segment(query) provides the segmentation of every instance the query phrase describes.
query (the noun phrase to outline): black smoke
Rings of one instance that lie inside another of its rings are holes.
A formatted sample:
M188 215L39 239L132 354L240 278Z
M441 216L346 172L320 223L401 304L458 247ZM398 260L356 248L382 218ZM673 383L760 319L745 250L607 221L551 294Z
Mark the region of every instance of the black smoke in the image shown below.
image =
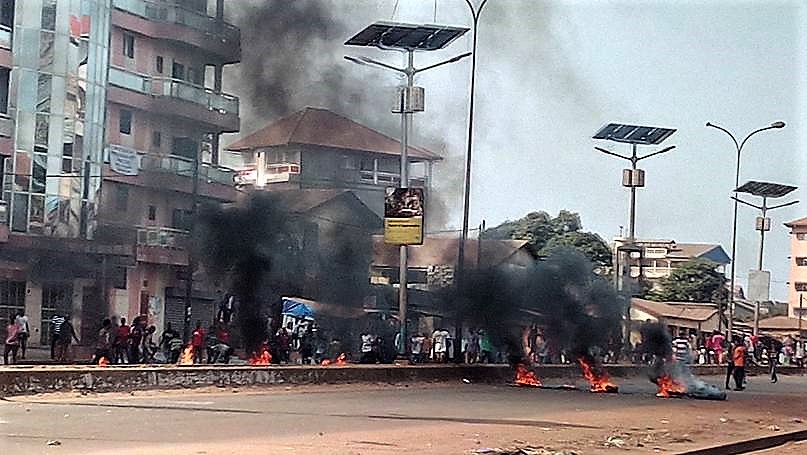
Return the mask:
M621 344L621 323L624 312L624 299L618 295L606 278L596 275L592 264L577 250L561 248L554 251L545 259L524 267L508 267L485 270L469 271L459 288L447 292L443 299L447 308L461 307L469 325L484 328L491 334L497 336L499 344L507 346L512 361L523 361L525 357L520 339L520 329L534 321L544 329L544 335L550 346L575 361L582 357L595 367L606 351Z
M717 400L724 400L726 396L725 392L714 386L705 382L693 374L687 363L674 359L673 352L672 339L668 327L661 323L644 323L640 329L642 340L643 351L652 356L652 359L648 376L651 382L657 384L660 378L667 376L685 387L687 395L694 398Z

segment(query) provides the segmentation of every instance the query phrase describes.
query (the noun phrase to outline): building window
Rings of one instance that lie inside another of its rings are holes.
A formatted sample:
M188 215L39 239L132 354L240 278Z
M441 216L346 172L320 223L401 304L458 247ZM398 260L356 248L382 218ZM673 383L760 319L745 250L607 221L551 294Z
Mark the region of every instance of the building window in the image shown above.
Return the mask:
M178 209L174 209L173 213L172 228L177 229L190 231L192 227L193 218L193 214L191 210Z
M161 147L161 132L157 131L152 132L152 145L157 148Z
M180 63L174 62L172 66L172 78L182 80L186 79L185 78L185 69L184 65Z
M132 111L121 109L120 112L119 125L119 129L120 133L125 134L131 134L132 128L132 118L133 116Z
M664 248L646 248L645 251L645 255L649 257L661 257L666 256L667 252L668 251Z
M117 211L126 211L128 208L128 188L124 186L117 186L116 191L115 205Z
M807 257L798 257L797 256L796 261L797 266L807 266Z
M800 292L804 292L807 291L807 283L805 282L796 282L795 285L795 290Z
M4 114L8 114L9 87L9 80L10 70L6 68L0 68L0 113Z
M797 240L802 241L803 241L807 240L807 233L797 233L796 236Z
M164 58L161 56L157 56L156 59L156 72L159 74L163 74L164 68Z
M112 270L111 275L111 280L112 284L115 289L127 289L127 271L126 267L117 266Z
M152 221L156 220L156 207L152 205L149 205L148 208L148 220Z
M135 40L134 35L128 34L123 34L123 53L126 57L130 58L134 58Z

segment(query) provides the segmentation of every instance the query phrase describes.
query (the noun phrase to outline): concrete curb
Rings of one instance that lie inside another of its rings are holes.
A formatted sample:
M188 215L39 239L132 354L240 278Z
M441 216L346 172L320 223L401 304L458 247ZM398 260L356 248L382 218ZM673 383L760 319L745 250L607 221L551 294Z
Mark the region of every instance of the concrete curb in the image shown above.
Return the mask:
M88 365L84 366L15 366L0 368L0 395L5 396L55 392L84 391L101 392L158 389L196 388L210 386L232 387L255 386L268 386L286 384L326 384L355 383L450 382L465 379L477 383L504 383L513 380L513 371L508 365L418 365L414 366L380 365L316 366L249 366L205 365L183 366L167 365L145 366L111 366L103 367ZM544 365L534 368L540 379L578 378L582 375L577 365ZM613 377L634 377L644 375L648 372L645 367L630 365L609 365L606 369ZM723 375L725 368L717 366L695 366L692 371L698 375ZM803 370L791 371L783 370L780 374L799 373Z

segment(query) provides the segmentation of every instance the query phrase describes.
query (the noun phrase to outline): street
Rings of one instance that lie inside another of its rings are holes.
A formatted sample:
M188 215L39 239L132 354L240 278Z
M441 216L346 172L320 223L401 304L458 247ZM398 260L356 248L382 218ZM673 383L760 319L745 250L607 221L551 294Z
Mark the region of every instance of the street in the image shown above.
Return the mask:
M620 394L592 394L585 391L542 390L501 385L451 384L375 385L361 384L253 389L210 389L199 391L155 391L81 396L77 393L5 398L0 404L0 453L41 454L141 454L207 454L302 453L369 454L413 453L424 454L467 454L484 448L531 446L573 451L578 454L635 453L672 453L781 432L807 429L802 420L807 418L807 378L784 377L774 386L764 377L752 377L746 392L730 392L728 402L656 398L654 386L642 378L620 379ZM800 453L801 445L790 445L786 453ZM709 378L715 384L721 378Z

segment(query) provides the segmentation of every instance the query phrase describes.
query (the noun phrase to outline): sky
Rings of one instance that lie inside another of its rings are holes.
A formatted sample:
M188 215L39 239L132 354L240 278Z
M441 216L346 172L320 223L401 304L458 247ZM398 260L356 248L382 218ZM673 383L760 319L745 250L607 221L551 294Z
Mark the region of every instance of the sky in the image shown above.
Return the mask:
M611 122L669 127L679 130L662 145L677 145L672 152L640 162L648 185L637 193L637 238L672 239L680 243L719 243L730 254L736 150L727 134L705 126L707 120L729 129L741 140L748 132L780 120L788 123L784 129L765 131L750 139L742 152L740 181L759 180L806 186L803 152L797 147L807 139L807 61L807 9L797 1L672 0L628 1L598 0L581 1L489 0L479 20L470 225L476 226L484 219L489 227L540 209L556 214L562 208L580 213L584 227L609 241L628 225L629 192L621 186L621 171L628 163L594 151L595 144L626 155L630 150L625 144L597 143L590 137L604 124ZM471 18L465 0L319 0L332 21L338 21L341 35L316 44L316 58L309 58L293 103L299 108L312 104L338 109L364 123L396 137L398 120L390 111L393 88L400 82L395 75L344 61L343 55L366 55L398 65L402 58L396 53L342 46L348 37L376 20L471 26ZM449 229L461 226L463 155L466 147L470 59L422 73L415 82L426 89L426 111L415 115L412 143L438 149L446 158L436 169L435 182L442 202L433 209ZM783 300L787 297L789 238L783 223L807 215L805 203L771 212L772 228L765 241L765 268L772 271L772 297ZM317 70L334 69L357 81L364 97L356 106L327 106L318 89ZM745 287L748 270L756 267L760 236L754 229L755 210L741 205L738 224L737 281ZM225 89L241 97L242 133L249 133L281 114L255 108L236 66L229 70ZM472 49L470 33L440 52L417 54L416 66L424 66ZM249 9L236 9L233 20L237 23ZM787 201L804 197L799 189ZM249 5L251 0L235 0L234 4ZM657 148L640 148L641 155Z

